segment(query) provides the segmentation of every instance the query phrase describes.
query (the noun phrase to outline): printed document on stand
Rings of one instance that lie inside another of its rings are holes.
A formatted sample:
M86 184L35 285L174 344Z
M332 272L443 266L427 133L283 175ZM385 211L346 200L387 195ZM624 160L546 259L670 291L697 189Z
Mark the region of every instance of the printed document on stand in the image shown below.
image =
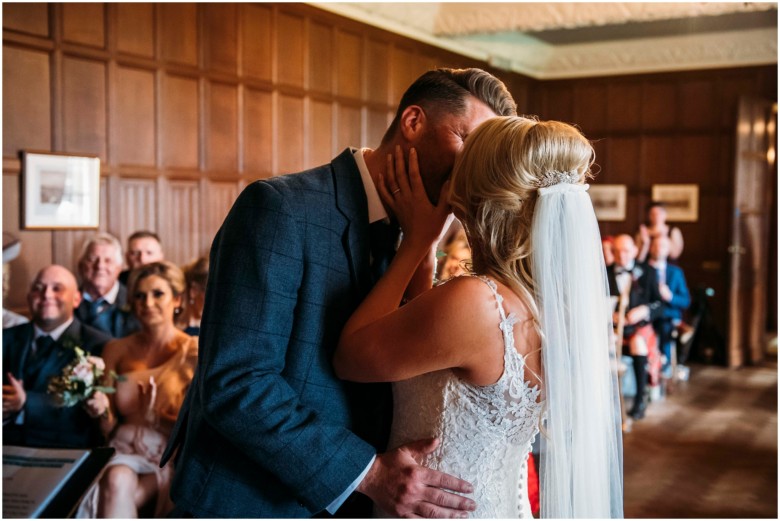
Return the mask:
M38 518L46 507L58 493L80 465L88 458L91 450L79 449L45 449L11 446L3 446L3 494L2 517L7 518Z

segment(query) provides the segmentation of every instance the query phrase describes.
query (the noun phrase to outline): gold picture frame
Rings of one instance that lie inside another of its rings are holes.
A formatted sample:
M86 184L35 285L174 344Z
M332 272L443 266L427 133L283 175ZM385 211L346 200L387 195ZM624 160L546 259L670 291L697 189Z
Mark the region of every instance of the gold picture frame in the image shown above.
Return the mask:
M619 184L591 184L587 190L591 198L596 216L599 221L625 221L626 215L627 185Z
M100 158L93 156L24 151L22 161L22 218L23 228L27 230L46 229L96 229L99 224L100 168Z
M698 221L699 198L699 186L696 184L657 184L652 186L652 201L663 203L665 209L667 214L667 221L674 222L694 222Z

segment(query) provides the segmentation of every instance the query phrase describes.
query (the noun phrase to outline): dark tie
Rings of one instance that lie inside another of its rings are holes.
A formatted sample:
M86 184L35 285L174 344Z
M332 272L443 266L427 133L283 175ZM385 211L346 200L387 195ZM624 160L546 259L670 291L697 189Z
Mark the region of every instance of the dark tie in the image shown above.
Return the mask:
M111 316L110 307L106 301L102 298L100 298L95 301L89 302L89 315L87 319L87 323L92 326L103 331L111 333ZM101 313L101 308L105 308Z
M35 340L36 348L35 353L30 353L24 368L24 379L27 383L28 388L32 387L34 381L38 376L43 367L49 359L55 344L51 336L46 335L40 337Z
M45 357L50 353L53 346L54 346L55 342L51 336L45 335L46 336L41 336L36 339L36 357L40 356Z
M371 272L373 284L377 281L387 269L395 253L395 249L400 230L396 224L386 223L382 221L378 221L370 225Z
M105 304L105 300L101 298L94 301L89 301L89 312L88 319L91 323L99 314L101 307Z

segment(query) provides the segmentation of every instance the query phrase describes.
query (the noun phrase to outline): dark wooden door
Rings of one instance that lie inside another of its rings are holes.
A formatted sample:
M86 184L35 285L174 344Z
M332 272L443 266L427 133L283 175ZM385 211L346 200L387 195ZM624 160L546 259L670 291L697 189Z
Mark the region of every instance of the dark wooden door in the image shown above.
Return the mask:
M769 223L774 184L771 175L775 169L776 139L776 105L766 100L743 98L739 104L736 135L732 238L729 248L731 263L731 281L730 285L728 362L730 367L756 364L763 360L766 348L767 289L769 250Z

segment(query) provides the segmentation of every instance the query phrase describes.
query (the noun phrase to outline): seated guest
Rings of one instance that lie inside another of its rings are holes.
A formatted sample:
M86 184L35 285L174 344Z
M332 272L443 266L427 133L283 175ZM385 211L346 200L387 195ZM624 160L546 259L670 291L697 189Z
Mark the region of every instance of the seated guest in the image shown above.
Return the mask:
M83 299L76 312L77 317L83 322L108 333L115 338L123 337L137 330L139 325L126 309L127 297L127 288L117 280L122 264L122 256L121 245L115 237L106 233L99 233L87 240L84 244L78 265L82 281L82 291Z
M3 329L4 329L29 322L27 318L19 314L5 308L5 305L10 287L10 263L19 255L21 248L20 240L5 231L3 234Z
M206 284L208 279L209 260L208 256L202 256L183 268L186 284L186 305L180 319L184 332L192 336L198 336L205 299Z
M646 262L649 251L650 243L653 238L660 236L664 236L670 238L670 246L669 259L675 261L679 258L683 250L684 244L682 233L679 228L673 227L666 223L667 213L663 203L657 202L652 202L647 209L647 224L641 224L636 236L636 243L638 247L637 262Z
M671 245L670 238L663 236L658 236L651 241L648 265L656 271L659 287L659 292L662 299L662 315L652 323L658 336L662 352L665 357L664 372L669 372L671 365L672 331L681 324L683 312L690 306L691 299L683 271L680 267L668 264L667 261Z
M602 247L605 263L607 267L611 266L614 262L613 248L614 236L606 236L602 238Z
M33 322L3 330L3 366L5 373L3 389L3 443L12 445L79 448L96 446L103 442L98 422L90 417L82 406L60 407L46 391L50 379L61 374L64 367L73 361L75 354L73 347L79 347L88 353L99 356L104 345L110 338L107 334L84 324L74 317L74 310L82 299L73 273L61 266L51 265L41 270L37 275L27 296Z
M149 264L133 270L129 279L131 306L141 325L141 330L127 337L110 342L104 349L107 376L106 384L116 387L116 393L109 396L98 392L88 404L90 413L101 417L101 426L116 451L98 482L88 493L79 509L78 517L99 518L137 518L140 509L157 517L165 517L173 507L168 492L173 470L171 466L159 467L160 459L194 373L197 357L197 339L177 329L174 323L175 311L180 307L185 288L185 281L181 270L170 262L162 261ZM118 380L111 378L110 370L121 376Z
M125 257L128 267L128 269L122 271L119 276L120 282L126 286L128 282L128 278L131 270L150 263L164 260L164 256L159 236L155 233L150 231L142 230L133 233L128 239L128 245Z
M607 272L611 295L628 299L625 316L620 317L616 314L613 318L614 323L618 324L619 320L624 320L623 339L624 351L631 355L636 382L636 396L629 415L638 420L644 417L646 406L644 394L648 377L647 365L650 357L651 368L655 368L658 358L657 340L651 322L662 315L662 304L655 270L646 268L636 263L637 248L632 238L624 234L616 237L613 244L614 264L607 268ZM651 371L651 383L657 383L657 375Z

